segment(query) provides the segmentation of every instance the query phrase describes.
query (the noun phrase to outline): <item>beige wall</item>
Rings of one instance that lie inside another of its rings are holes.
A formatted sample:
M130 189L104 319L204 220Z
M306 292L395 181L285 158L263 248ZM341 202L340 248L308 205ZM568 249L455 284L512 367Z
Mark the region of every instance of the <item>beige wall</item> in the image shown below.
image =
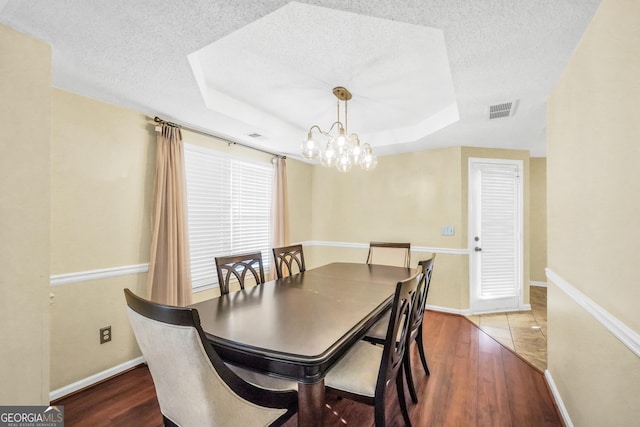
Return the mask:
M459 249L467 246L459 232L454 236L440 236L440 226L453 225L459 231L463 226L461 214L461 184L460 147L446 149L426 151L381 157L376 169L368 172L357 169L345 174L337 172L334 168L314 167L312 187L314 219L312 233L314 240L366 243L373 240L382 241L409 241L415 246L432 246Z
M546 196L547 192L546 187L546 158L530 158L530 257L531 281L542 282L546 282L546 277L545 270L547 263L547 207Z
M548 368L558 389L574 426L596 427L609 426L636 426L640 417L640 409L637 403L640 390L640 363L638 357L627 348L606 328L551 281L548 286Z
M289 158L286 162L287 164L287 176L288 198L290 225L290 237L292 243L312 240L312 223L314 218L312 208L312 176L313 166L306 163Z
M462 219L460 147L418 152L381 157L376 169L368 172L357 169L345 174L317 165L313 167L312 190L312 204L313 210L312 233L313 240L320 241L367 244L371 241L407 241L416 246L462 249L466 248L463 231L466 227ZM466 255L452 255L438 254L430 291L429 304L454 309L468 309L468 260ZM368 249L324 246L309 248L310 267L340 260L365 262ZM453 236L441 236L441 228L444 224L454 226L457 233ZM412 253L412 266L416 265L423 253Z
M57 275L148 263L149 258L151 196L155 166L155 137L152 126L145 115L59 90L54 90L52 102L51 197L51 273ZM51 389L54 390L139 356L139 352L128 323L122 290L127 286L140 295L145 295L146 273L129 275L62 285L50 288L55 297L51 310ZM99 341L99 329L108 325L112 327L112 341L101 345Z
M409 241L414 246L455 249L467 249L468 207L468 157L500 158L522 160L524 165L524 225L525 235L524 264L525 304L529 302L528 288L529 276L529 213L529 155L527 151L454 147L380 157L377 169L369 172L358 170L345 174L319 166L313 167L312 192L313 217L312 226L312 240L366 244L370 241ZM430 305L457 310L469 309L469 256L440 253L437 258L429 299ZM324 246L309 248L311 266L338 260L363 262L366 258L367 249ZM456 231L454 236L441 236L441 226L452 225ZM420 257L428 254L412 253L412 265L416 265Z
M640 333L640 321L637 258L640 237L640 183L637 172L640 155L640 124L637 105L640 98L640 37L640 1L604 0L564 72L548 103L548 267L636 333ZM640 414L640 406L635 403L640 392L640 359L609 333L591 319L591 315L571 301L552 284L549 292L548 347L549 370L576 425L587 426L616 425L637 425Z
M155 169L155 138L153 126L143 114L56 89L54 93L52 105L52 203L51 207L52 229L51 269L53 275L82 271L143 263L148 262L149 256L151 196Z
M0 25L0 120L2 152L0 162L0 265L0 405L37 405L48 404L49 381L49 238L50 154L51 48L45 44Z

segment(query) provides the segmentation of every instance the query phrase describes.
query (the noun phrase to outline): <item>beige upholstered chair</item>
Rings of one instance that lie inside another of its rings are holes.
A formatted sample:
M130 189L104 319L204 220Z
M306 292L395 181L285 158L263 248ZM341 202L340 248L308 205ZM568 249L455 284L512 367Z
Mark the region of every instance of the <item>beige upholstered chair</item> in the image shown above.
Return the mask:
M422 279L417 289L414 303L412 307L408 337L408 347L405 354L404 369L411 397L414 403L418 402L417 396L411 370L410 350L409 346L415 341L417 345L420 358L426 375L430 374L424 350L423 337L423 330L422 326L424 317L424 313L436 254L433 254L430 258L420 261L418 265L418 271L422 273ZM389 315L386 315L371 328L367 333L364 339L375 344L381 344L385 341L389 319Z
M290 246L276 248L272 248L277 277L280 278L299 272L303 272L306 270L303 249L302 245L290 245Z
M265 278L262 257L262 253L258 252L247 253L229 256L219 257L215 258L218 279L221 295L229 294L229 286L232 276L237 280L242 290L245 286L245 280L249 272L255 281L256 285L265 283Z
M257 387L241 379L225 365L206 338L201 328L197 310L154 304L133 294L129 289L125 289L128 315L140 348L151 372L165 425L194 426L279 426L297 412L297 393L293 391L275 391Z
M421 273L416 272L414 276L397 284L388 324L384 346L380 346L364 341L359 341L332 367L325 377L325 384L329 392L374 406L375 427L386 427L385 406L385 395L388 383L395 382L399 402L404 419L407 426L411 425L404 394L404 384L402 375L404 355L408 343L409 321L414 295L421 280Z
M399 266L408 268L410 264L410 243L377 242L370 242L370 245L367 260L367 264L373 264Z

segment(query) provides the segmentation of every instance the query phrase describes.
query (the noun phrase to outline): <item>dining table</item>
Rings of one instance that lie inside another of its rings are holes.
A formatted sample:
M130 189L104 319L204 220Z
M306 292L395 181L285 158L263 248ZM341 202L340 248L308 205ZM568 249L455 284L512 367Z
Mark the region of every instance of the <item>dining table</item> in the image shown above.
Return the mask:
M396 283L414 275L415 271L410 268L370 264L336 262L197 303L189 306L198 310L202 328L207 338L221 357L229 363L275 377L298 381L298 426L322 426L325 401L324 376L334 363L339 360L390 308Z

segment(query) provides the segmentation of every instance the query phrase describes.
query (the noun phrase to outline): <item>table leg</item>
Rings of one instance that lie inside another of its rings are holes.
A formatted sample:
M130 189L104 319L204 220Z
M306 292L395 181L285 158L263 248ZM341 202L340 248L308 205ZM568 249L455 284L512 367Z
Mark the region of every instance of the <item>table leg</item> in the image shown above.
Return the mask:
M325 392L324 379L321 379L319 382L311 384L298 383L298 426L300 427L304 426L317 427L323 426L323 419L325 400Z

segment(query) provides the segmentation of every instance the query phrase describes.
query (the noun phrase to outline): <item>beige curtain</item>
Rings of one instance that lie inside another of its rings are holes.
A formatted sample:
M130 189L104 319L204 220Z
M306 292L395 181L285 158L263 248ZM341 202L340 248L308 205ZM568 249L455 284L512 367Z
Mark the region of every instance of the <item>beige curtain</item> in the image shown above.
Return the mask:
M287 186L286 163L285 158L278 157L273 160L275 166L275 170L273 182L273 190L271 217L272 229L272 247L278 247L285 246L290 244L289 226L288 197ZM275 266L270 270L269 279L272 280L276 278Z
M166 305L185 306L192 303L192 294L187 227L186 200L183 145L180 128L164 123L157 135L156 172L154 190L152 226L152 238L147 286L147 297L152 301Z

